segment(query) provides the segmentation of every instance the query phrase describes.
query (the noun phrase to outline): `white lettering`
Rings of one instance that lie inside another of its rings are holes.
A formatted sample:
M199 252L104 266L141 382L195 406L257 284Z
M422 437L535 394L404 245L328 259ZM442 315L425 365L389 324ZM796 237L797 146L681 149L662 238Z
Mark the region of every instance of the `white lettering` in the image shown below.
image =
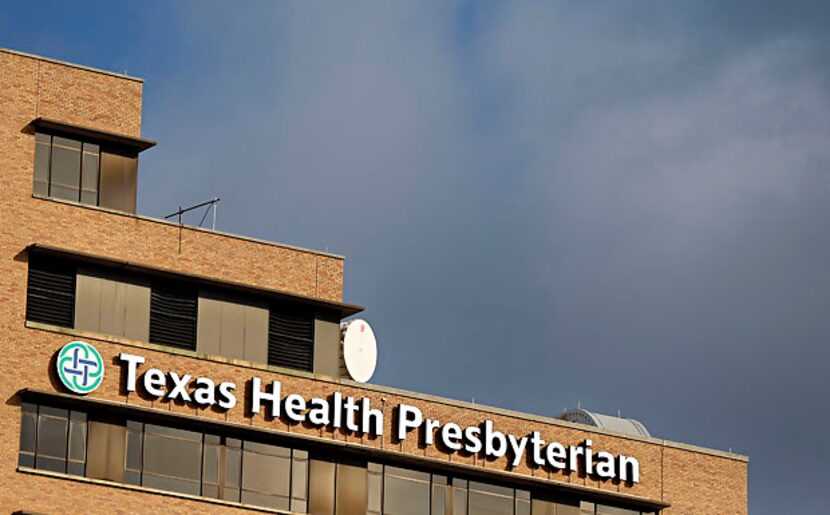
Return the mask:
M165 392L160 388L166 385L166 379L164 373L160 370L156 368L151 368L143 375L143 381L144 389L150 394L157 397L163 396Z
M211 406L215 404L215 383L210 379L203 377L198 377L195 382L197 386L193 395L194 400L197 404Z
M180 377L177 373L170 371L168 374L173 384L173 389L169 391L168 398L172 400L179 398L184 401L189 402L191 399L186 389L187 385L191 378L191 376L187 374Z
M302 412L306 409L306 404L305 400L301 395L295 394L290 394L285 399L285 405L284 407L286 416L291 420L297 422L301 422L306 418Z
M408 431L417 428L423 423L423 416L421 411L416 407L405 404L400 404L398 407L398 425L397 438L400 440L405 440Z
M454 423L446 423L441 429L440 434L442 443L448 448L455 451L462 449L462 445L459 440L460 440L463 434L461 427Z
M263 402L269 402L271 406L270 415L275 418L280 417L280 398L281 384L277 380L271 383L271 393L262 391L261 383L261 379L253 376L251 390L251 411L255 414L259 414Z
M120 353L119 360L127 364L126 389L128 392L132 392L136 390L136 378L138 365L145 363L145 358L141 356L133 355L125 353Z

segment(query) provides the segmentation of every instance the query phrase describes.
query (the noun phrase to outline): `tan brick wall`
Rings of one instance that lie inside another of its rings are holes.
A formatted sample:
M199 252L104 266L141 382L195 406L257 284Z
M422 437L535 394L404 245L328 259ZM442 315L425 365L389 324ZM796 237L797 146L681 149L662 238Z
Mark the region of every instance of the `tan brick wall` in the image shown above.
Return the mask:
M71 339L67 335L25 327L26 245L33 243L47 244L108 257L331 300L341 300L343 260L326 255L178 227L31 197L34 138L23 130L40 110L48 110L50 117L112 131L140 135L140 84L126 79L0 52L0 220L5 225L0 234L0 323L4 344L0 378L0 431L7 436L0 445L0 505L7 511L22 509L56 514L71 504L73 511L92 513L191 513L232 512L226 507L204 502L23 473L16 470L20 416L17 392L24 388L61 392L51 373L50 364L55 352ZM640 460L641 483L633 485L597 481L574 474L553 473L524 464L511 473L671 503L669 514L746 513L746 461L663 444L657 440L642 440L588 431L567 424L550 422L375 388L336 384L324 379L285 374L118 343L88 339L97 346L109 368L103 385L90 397L304 435L500 471L508 470L507 459L489 461L440 452L436 446L420 448L414 434L402 443L392 441L392 415L387 408L385 437L363 438L342 432L303 427L261 417L247 418L241 406L224 413L165 402L145 400L134 394L123 396L119 393L120 368L114 360L120 351L145 355L149 365L238 383L241 397L246 381L256 374L265 381L282 380L284 392L297 392L307 396L326 396L336 389L347 395L371 398L375 407L385 398L388 409L402 402L419 406L425 416L468 426L490 417L500 431L521 435L538 429L546 440L575 445L591 437L595 449L634 456ZM91 102L102 94L107 102Z

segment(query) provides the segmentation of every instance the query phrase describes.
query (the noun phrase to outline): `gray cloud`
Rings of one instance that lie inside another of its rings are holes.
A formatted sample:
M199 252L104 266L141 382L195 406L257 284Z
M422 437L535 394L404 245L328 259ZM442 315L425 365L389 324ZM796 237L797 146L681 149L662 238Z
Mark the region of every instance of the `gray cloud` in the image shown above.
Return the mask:
M147 79L146 134L163 142L142 164L141 202L146 213L163 214L181 203L221 195L220 228L346 254L346 300L364 304L381 340L380 383L550 415L579 401L597 410L637 417L661 437L751 454L750 498L752 513L820 512L825 502L817 493L828 449L820 430L827 422L830 319L830 235L825 227L830 211L830 103L826 57L828 9L824 3L702 2L687 5L648 3L606 5L515 2L504 4L441 3L436 5L365 4L341 6L263 4L240 13L199 3L177 15L182 45L170 59L189 64L178 71Z

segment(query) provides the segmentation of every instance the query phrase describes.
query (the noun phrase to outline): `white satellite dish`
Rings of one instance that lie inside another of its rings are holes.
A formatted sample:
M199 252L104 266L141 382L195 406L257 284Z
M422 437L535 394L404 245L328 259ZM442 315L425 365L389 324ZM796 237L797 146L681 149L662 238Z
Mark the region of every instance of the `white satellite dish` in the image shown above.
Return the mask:
M346 370L351 378L355 381L362 383L367 383L375 371L377 360L377 342L371 326L364 319L354 319L341 324L342 346L342 355Z

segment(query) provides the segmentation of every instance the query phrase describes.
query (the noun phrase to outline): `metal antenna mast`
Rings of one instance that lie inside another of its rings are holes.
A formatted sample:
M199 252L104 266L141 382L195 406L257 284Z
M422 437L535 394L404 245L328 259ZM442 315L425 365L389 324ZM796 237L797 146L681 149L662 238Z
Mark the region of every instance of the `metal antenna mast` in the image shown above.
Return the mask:
M204 202L185 208L179 207L178 211L166 216L165 219L169 219L177 216L179 225L182 225L182 215L187 212L207 206L207 207L198 225L200 228L209 213L212 213L212 230L216 230L216 223L218 203L221 201L218 197L205 202Z

